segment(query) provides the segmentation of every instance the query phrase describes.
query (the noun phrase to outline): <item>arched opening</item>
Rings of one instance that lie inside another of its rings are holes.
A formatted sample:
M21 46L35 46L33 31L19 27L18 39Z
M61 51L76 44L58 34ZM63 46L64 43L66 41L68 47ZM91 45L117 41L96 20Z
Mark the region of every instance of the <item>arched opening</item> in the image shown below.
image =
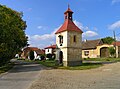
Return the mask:
M100 49L100 57L105 58L105 57L109 57L109 51L108 47L104 47Z
M59 53L59 61L61 65L63 62L63 52L61 50Z

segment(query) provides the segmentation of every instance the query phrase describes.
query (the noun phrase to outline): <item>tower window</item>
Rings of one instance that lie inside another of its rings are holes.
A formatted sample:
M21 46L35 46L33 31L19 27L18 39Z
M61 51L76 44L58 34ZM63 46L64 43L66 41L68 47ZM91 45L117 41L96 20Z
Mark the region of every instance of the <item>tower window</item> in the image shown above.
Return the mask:
M73 42L76 42L76 35L74 35L73 40Z
M63 36L59 35L58 38L59 36L59 43L61 47L63 43Z

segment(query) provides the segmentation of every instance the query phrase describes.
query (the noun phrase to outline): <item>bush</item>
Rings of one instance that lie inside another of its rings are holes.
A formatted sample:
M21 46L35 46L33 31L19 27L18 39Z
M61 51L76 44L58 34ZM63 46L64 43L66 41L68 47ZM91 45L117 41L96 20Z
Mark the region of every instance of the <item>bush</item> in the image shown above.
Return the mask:
M52 58L52 54L47 54L47 58Z
M31 61L32 60L34 59L34 51L30 51L29 56Z

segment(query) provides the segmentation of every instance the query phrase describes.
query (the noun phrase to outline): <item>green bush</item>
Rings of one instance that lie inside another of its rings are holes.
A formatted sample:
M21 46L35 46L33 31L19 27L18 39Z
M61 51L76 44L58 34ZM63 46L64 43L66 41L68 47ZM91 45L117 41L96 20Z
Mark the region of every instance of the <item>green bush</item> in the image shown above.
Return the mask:
M29 56L31 61L32 60L34 59L34 51L30 51Z

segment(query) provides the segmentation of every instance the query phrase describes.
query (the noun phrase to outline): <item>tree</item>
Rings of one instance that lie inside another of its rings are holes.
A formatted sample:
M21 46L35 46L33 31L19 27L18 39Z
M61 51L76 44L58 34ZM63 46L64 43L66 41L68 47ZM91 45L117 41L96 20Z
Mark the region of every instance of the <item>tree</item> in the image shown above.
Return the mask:
M103 43L110 44L112 44L113 41L114 43L115 39L111 37L106 37L102 39Z
M114 47L110 47L109 50L111 56L114 56L115 54L115 48Z
M19 12L13 10L5 6L0 5L0 62L3 61L7 62L5 61L12 58L16 55L14 54L19 53L17 52L21 51L21 49L27 45L27 38L25 34L25 30L27 26L25 21L22 20L22 18L23 14Z
M34 58L34 51L30 51L29 56L32 61Z

